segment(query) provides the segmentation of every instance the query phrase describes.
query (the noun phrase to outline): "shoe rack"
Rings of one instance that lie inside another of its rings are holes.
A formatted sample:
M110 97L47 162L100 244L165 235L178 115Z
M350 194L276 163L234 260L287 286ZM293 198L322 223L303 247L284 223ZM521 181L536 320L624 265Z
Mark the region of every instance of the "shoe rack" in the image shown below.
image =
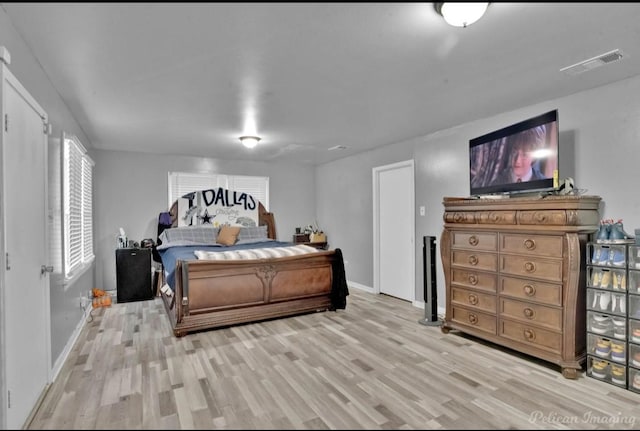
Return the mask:
M590 242L587 246L587 329L587 375L622 388L640 391L640 254L640 247L626 243L612 243ZM630 334L636 334L635 340ZM635 378L637 382L633 385Z
M640 393L640 245L629 245L628 274L629 278L628 289L629 307L628 334L629 346L628 365L628 388L633 391Z

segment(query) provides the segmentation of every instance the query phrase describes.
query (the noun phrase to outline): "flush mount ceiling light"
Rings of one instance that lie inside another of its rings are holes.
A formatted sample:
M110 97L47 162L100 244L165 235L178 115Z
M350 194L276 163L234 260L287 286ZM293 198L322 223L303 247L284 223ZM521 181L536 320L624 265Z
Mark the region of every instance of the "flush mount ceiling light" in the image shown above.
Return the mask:
M239 138L241 142L245 147L249 148L253 148L257 145L261 138L256 136L241 136Z
M489 3L470 2L469 3L445 2L443 3L434 3L434 7L437 13L443 16L444 20L450 25L458 27L466 27L480 19L484 14L489 4Z

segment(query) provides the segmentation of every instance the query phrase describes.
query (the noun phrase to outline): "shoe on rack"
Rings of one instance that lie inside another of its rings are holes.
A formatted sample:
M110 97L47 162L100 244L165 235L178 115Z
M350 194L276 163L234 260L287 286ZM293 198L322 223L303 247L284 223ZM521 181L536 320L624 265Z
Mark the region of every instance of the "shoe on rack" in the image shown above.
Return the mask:
M637 366L635 367L640 367L640 352L636 352L633 356L631 361L632 365Z
M612 286L613 290L619 290L620 288L621 276L616 273L618 272L614 271L612 273Z
M634 242L634 237L630 235L625 232L623 227L622 220L618 220L617 222L610 225L609 242L612 243L630 243Z
M617 339L626 340L626 318L622 317L612 317L613 325L613 336ZM612 344L612 350L613 348L613 342Z
M604 246L600 254L600 258L598 263L596 264L603 266L608 266L610 265L610 261L613 256L612 251L609 246Z
M596 239L596 243L601 243L609 241L611 226L611 221L613 220L606 220L601 220L598 231L597 231L595 235Z
M599 264L603 250L602 247L599 246L594 244L591 262L593 264Z
M618 300L618 309L620 313L625 314L626 314L626 295L616 295Z
M610 288L611 280L611 271L609 270L604 270L600 281L600 285L599 287L603 289L608 289Z
M611 300L611 293L609 292L600 292L599 299L599 309L602 311L609 311L609 307Z
M626 360L625 348L625 344L612 342L614 343L611 343L611 358L613 361L620 362L625 362Z
M593 301L591 305L591 309L595 309L594 310L598 309L601 292L595 291L593 291Z
M640 390L640 373L636 373L633 380L632 387L635 389Z
M623 250L619 247L615 246L617 247L612 247L611 253L611 261L612 265L617 266L624 266L626 262L625 254Z
M612 383L620 385L626 385L626 370L624 366L623 366L612 364L611 367L611 379Z
M602 272L598 270L594 270L592 276L591 283L591 287L600 287L602 275L603 274Z
M611 351L611 343L609 340L603 339L599 339L596 344L595 350L595 354L599 356L604 358L608 358Z
M592 376L603 379L606 378L609 365L607 361L601 360L594 360L592 364Z

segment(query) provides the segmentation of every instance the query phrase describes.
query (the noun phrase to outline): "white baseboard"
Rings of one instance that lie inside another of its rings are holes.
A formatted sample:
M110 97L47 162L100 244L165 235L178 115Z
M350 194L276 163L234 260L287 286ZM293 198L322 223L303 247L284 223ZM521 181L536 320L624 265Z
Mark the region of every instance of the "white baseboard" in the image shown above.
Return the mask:
M87 318L92 309L91 301L89 301L87 306L83 313L82 317L78 323L72 334L69 339L64 348L56 360L53 366L51 374L51 382L55 381L61 369L69 355L79 336L83 328L87 321Z
M417 300L413 302L413 306L424 310L425 306L425 302L423 301L417 301ZM438 306L437 309L437 313L439 316L443 316L445 313L445 307L442 307Z
M347 280L347 284L349 288L354 288L365 291L369 293L375 293L373 288L368 286L364 285L351 281Z
M351 288L351 287L368 292L369 293L375 294L374 288L351 281L347 281L348 287ZM424 301L415 300L412 303L413 306L419 308L424 309L425 305ZM437 314L443 316L445 313L445 307L437 306Z

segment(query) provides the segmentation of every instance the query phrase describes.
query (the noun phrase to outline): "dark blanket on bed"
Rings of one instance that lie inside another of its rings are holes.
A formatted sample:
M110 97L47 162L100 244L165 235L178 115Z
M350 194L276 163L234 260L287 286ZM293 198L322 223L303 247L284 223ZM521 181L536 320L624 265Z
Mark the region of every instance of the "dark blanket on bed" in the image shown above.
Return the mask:
M332 283L331 301L333 310L342 309L346 309L346 298L349 294L345 272L343 256L340 248L335 248L335 258L332 265L333 278Z

